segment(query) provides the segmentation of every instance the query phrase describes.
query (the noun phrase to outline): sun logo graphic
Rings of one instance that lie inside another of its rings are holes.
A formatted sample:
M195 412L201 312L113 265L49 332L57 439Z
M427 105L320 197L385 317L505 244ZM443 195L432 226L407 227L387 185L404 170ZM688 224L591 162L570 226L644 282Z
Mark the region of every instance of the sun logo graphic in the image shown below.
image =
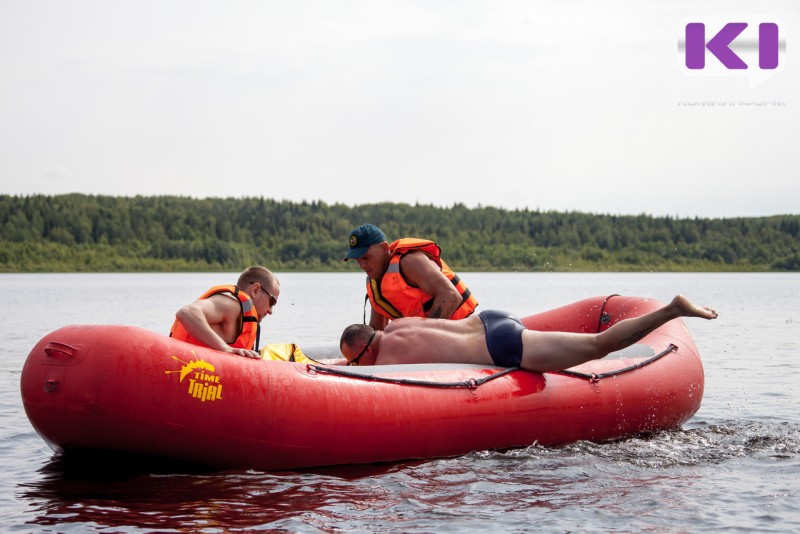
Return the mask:
M183 364L180 370L167 370L164 374L170 374L179 373L180 383L184 383L184 381L188 376L188 394L194 398L198 399L203 402L218 400L222 399L222 385L220 382L220 376L215 375L215 367L211 364L200 359L196 359L186 363L176 356L171 358ZM193 351L192 355L197 358Z

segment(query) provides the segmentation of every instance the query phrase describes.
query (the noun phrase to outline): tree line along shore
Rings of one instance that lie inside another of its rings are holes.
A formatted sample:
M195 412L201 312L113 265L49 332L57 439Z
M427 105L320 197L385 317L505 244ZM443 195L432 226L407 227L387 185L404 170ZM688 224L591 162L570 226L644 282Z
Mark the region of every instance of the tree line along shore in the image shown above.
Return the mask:
M239 271L248 265L262 264L276 271L342 271L354 269L343 261L350 229L367 221L380 226L390 240L402 237L421 237L437 241L448 264L456 271L592 272L643 271L800 271L800 215L715 219L641 215L610 215L454 205L447 207L385 203L351 206L320 202L292 202L259 197L199 199L179 196L146 196L126 197L68 194L18 196L0 195L0 272L22 272Z

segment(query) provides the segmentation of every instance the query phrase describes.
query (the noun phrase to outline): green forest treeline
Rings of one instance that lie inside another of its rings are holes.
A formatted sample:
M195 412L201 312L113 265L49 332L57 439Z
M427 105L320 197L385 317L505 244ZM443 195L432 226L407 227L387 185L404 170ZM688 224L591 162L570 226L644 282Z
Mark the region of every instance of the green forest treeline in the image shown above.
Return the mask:
M199 199L169 196L118 197L71 194L67 195L0 196L0 272L147 271L238 271L251 264L262 264L276 271L313 271L354 269L342 262L351 228L369 221L383 228L389 240L407 236L431 238L442 247L445 260L457 271L800 271L800 215L719 219L605 215L497 209L490 207L468 208L458 203L450 207L386 203L352 206L319 202L294 202L257 198L221 198Z

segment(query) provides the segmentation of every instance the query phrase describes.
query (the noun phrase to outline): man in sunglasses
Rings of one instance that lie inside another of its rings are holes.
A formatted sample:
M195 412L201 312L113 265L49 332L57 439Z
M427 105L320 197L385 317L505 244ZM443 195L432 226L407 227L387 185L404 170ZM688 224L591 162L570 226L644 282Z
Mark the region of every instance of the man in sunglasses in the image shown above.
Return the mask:
M190 343L241 356L261 359L259 352L260 323L267 315L271 315L280 293L280 285L276 276L263 266L253 266L241 273L235 286L231 285L215 286L208 290L194 302L179 309L170 332L170 336Z
M340 341L340 349L349 365L370 365L416 363L468 363L506 367L516 367L537 372L549 372L567 369L594 359L600 359L611 353L631 345L668 321L681 317L717 318L717 313L709 308L697 306L679 294L667 305L648 314L620 321L601 333L542 332L526 329L519 320L508 313L489 310L459 321L435 319L407 318L392 321L382 332L364 324L349 325L344 331Z

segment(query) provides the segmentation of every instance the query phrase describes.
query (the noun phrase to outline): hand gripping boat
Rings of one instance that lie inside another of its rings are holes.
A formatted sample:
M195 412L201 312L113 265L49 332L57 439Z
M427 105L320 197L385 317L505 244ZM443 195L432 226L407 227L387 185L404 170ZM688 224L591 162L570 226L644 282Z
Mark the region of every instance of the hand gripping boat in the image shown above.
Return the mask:
M676 318L627 349L560 373L541 373L466 364L438 364L349 367L250 359L212 351L131 326L67 326L46 336L30 352L21 375L22 402L33 427L54 450L64 453L94 451L115 452L174 460L222 469L247 468L270 470L452 456L479 450L568 443L580 440L601 441L680 427L700 408L705 377L698 352L683 321ZM644 314L663 306L658 300L615 296L592 298L522 319L529 329L596 333L625 318Z

